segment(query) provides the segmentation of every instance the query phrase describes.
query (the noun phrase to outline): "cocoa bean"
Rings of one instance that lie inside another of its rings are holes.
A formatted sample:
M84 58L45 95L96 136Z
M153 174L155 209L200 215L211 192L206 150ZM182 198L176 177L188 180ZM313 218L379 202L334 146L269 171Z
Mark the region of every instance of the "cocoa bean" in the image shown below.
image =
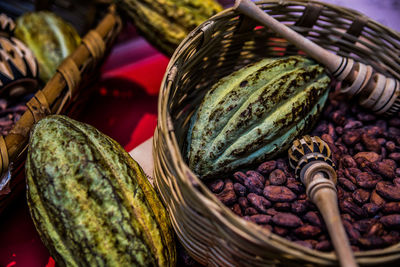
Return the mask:
M258 175L254 175L252 174L249 176L245 176L247 177L244 182L244 185L248 191L248 192L253 193L260 195L261 195L264 187L264 184L260 177Z
M345 124L346 122L346 117L344 115L343 111L339 110L337 110L332 113L331 114L331 120L337 125L341 126Z
M274 206L275 210L280 211L290 211L291 209L291 203L287 202L278 202L273 205L273 208Z
M348 120L346 124L345 124L343 128L346 130L359 128L363 126L362 122L357 120Z
M351 198L352 196L351 192L348 192L345 190L339 185L336 186L337 190L337 194L339 199L342 199Z
M324 240L319 242L315 245L315 249L321 251L330 251L332 250L332 246L330 241L328 240Z
M297 199L302 200L308 199L307 198L307 197L306 193L301 193L303 194L299 194L297 198Z
M250 205L249 201L248 201L247 197L239 197L238 202L240 206L244 209L248 208Z
M358 231L362 233L367 232L370 227L378 221L375 219L363 219L358 221L353 224L354 228L358 230Z
M329 144L329 143L332 144L334 143L333 137L331 135L327 134L323 134L321 137L322 140Z
M277 170L272 171L269 176L269 180L271 185L282 185L286 183L286 177L285 172L279 169L275 169Z
M396 148L396 144L392 141L387 141L385 144L385 146L388 152L394 152Z
M242 197L246 195L246 187L239 183L234 183L234 191L236 192L237 196L238 196Z
M386 143L386 139L384 138L377 138L378 143L382 146L384 146Z
M357 168L348 168L346 169L350 174L351 176L355 177L362 172L362 171Z
M263 175L256 171L250 170L251 171L247 171L246 174L248 178L253 177L254 179L259 181L260 183L260 184L264 185L265 181L265 179Z
M354 176L350 174L350 173L349 169L354 169L356 168L346 168L343 173L345 177L346 178L350 180L353 184L356 184L357 182ZM357 171L362 172L358 169L355 170L359 170Z
M358 187L349 180L343 177L340 177L338 180L338 182L341 186L347 190L352 191L356 190L357 188Z
M238 171L239 172L235 172L233 175L233 177L235 181L244 185L245 181L247 178L246 174L242 172Z
M392 234L386 234L388 235L383 235L382 238L384 241L386 246L394 245L395 244L399 243L400 239L399 237Z
M302 218L303 220L315 226L322 227L322 221L321 219L316 212L312 211L308 211Z
M267 209L267 208L271 207L271 202L266 199L265 198L254 193L249 193L251 194L248 194L247 198L249 202L255 209L261 213L266 213Z
M248 215L249 216L258 214L258 212L255 208L251 207L249 207L245 209L245 215Z
M303 214L307 209L306 203L305 205L306 200L297 200L291 203L291 211L297 215Z
M232 211L239 216L243 216L242 210L239 204L237 203L235 203L232 207Z
M394 153L390 153L388 156L389 158L399 163L400 163L400 153L398 152L392 152ZM397 172L396 173L398 176Z
M387 131L387 134L389 138L395 138L400 136L400 129L399 129L395 127L389 127Z
M350 130L344 133L342 137L343 142L347 145L350 146L354 145L355 144L360 140L361 136L361 131L357 129L353 129L355 130Z
M368 126L364 128L364 133L365 133L371 136L379 136L383 134L384 134L385 130L381 127L375 125L373 126Z
M390 203L385 203L382 209L382 212L386 214L396 213L400 213L400 202L388 202Z
M400 118L396 117L392 118L388 121L388 123L389 125L395 127L399 128L400 126Z
M290 231L286 228L277 226L274 226L273 229L274 233L275 233L281 236L286 236L288 233Z
M385 162L373 162L368 165L368 167L369 167L376 173L380 175L384 178L392 180L395 176L395 173L394 168Z
M375 224L371 225L367 232L366 231L366 236L382 235L381 234L383 233L384 229L384 228L382 224L383 223L377 222Z
M383 247L385 244L385 242L381 237L377 236L369 236L365 237L362 237L358 239L358 244L364 248L369 249L374 249Z
M225 184L224 188L220 193L216 194L217 198L224 204L230 206L228 205L232 205L236 202L237 198L235 192L233 188L233 182L229 179L225 179Z
M374 152L358 152L354 157L355 160L357 161L358 158L363 158L370 162L376 162L380 160L381 159L380 155Z
M289 188L282 186L275 186L271 185L273 186L267 186L264 188L263 195L269 200L276 202L290 202L296 199L296 194L292 192Z
M273 208L269 208L268 210L267 208L266 214L269 215L273 216L277 214L279 212L277 211Z
M376 192L381 196L386 199L390 200L399 201L400 199L400 187L392 184L392 183L384 181L380 181L382 182L377 183L376 188Z
M381 207L387 202L375 191L377 190L373 190L371 194L370 199L371 203L375 204L380 207Z
M399 188L400 186L400 176L399 178L395 178L393 181L394 185L398 186Z
M372 122L376 120L376 116L370 113L361 112L357 112L356 115L359 120L363 122Z
M396 163L393 159L388 159L386 158L382 160L383 163L388 165L389 166L394 170L397 168L397 164Z
M358 239L359 239L361 235L360 234L358 230L353 227L353 224L348 221L344 220L345 221L342 221L344 227L347 234L349 238L350 243L352 244L356 244Z
M250 217L250 221L251 221L257 224L268 224L270 221L272 217L268 215L261 214L257 214L255 215L251 215Z
M397 228L400 227L400 214L392 214L390 215L383 216L380 218L380 222L386 227L393 227Z
M279 169L285 172L285 174L288 173L288 163L287 165L286 160L282 159L277 159L276 161L276 165L277 169Z
M315 226L307 224L303 224L305 225L299 227L294 230L294 234L300 238L303 239L312 238L320 234L321 232L321 231L320 227Z
M289 177L287 180L287 182L286 187L293 191L294 193L299 194L303 194L305 192L305 188L303 184L295 178Z
M280 212L278 213L272 217L272 222L277 225L279 226L291 228L295 228L301 226L303 223L299 217L293 214L289 213L286 213Z
M276 161L272 160L273 161L268 161L261 164L257 169L257 171L264 175L269 175L272 171L276 169Z
M362 144L360 143L356 143L354 146L354 150L353 150L354 152L352 153L357 152L364 152L365 150ZM355 160L357 161L356 157Z
M370 216L374 216L381 208L381 207L373 203L367 203L363 205L362 208L366 214L368 214Z
M353 218L350 214L344 213L342 214L341 215L342 220L346 220L352 223L354 222L354 219Z
M356 218L360 218L365 217L365 213L362 208L359 207L349 199L346 199L340 202L339 203L340 209L344 212L348 213L354 217Z
M354 191L352 195L353 199L357 204L361 205L368 201L370 196L370 192L364 189L358 189Z
M362 135L361 133L361 141L365 148L369 151L376 152L376 153L380 153L381 151L381 146L377 140L371 136L367 134L363 133Z
M214 193L220 193L223 189L225 184L224 184L223 180L219 179L212 181L208 186L210 190Z
M335 126L335 130L338 135L342 135L344 132L344 128L340 126L337 126L336 128Z
M342 162L344 166L344 167L349 168L356 168L357 166L357 164L355 160L349 155L344 155L342 158Z
M379 180L372 176L370 173L366 172L362 172L356 176L357 184L361 187L366 189L370 189L374 188L377 184Z

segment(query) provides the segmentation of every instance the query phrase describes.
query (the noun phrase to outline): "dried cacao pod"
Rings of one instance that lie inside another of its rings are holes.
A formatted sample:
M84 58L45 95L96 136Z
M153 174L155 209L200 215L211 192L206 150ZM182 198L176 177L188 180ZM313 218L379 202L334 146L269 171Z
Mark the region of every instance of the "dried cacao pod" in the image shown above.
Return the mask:
M27 189L27 199L32 218L42 240L59 266L175 266L175 246L172 229L165 209L140 167L117 142L90 126L73 120L64 116L49 116L39 121L32 130L26 165Z
M159 50L170 57L182 40L196 27L217 13L223 10L222 6L215 0L152 0L116 0L117 5L122 13L125 13L128 18L130 18L135 26L144 37Z
M258 163L272 158L281 152L285 152L292 141L306 130L310 129L318 118L327 98L330 79L326 74L323 67L311 60L301 56L290 56L281 58L265 59L245 67L221 79L209 90L192 119L188 134L188 159L190 168L201 177L205 178L223 172L229 172L242 166L248 164Z
M57 68L62 61L77 48L81 40L76 30L68 23L58 16L51 12L45 11L40 11L38 12L30 12L26 13L17 19L14 35L29 47L37 59L39 66L39 77L43 82L47 82L55 73Z

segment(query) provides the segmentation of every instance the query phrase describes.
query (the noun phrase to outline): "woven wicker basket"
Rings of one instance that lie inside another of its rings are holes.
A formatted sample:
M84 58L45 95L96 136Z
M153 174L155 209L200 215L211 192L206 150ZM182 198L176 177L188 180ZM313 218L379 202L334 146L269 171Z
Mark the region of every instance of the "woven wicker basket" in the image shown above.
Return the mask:
M234 9L227 9L208 20L198 27L183 41L175 52L168 66L160 91L158 111L158 124L155 132L153 148L155 168L154 174L157 187L167 205L173 225L180 240L191 256L204 265L219 266L295 266L334 265L338 264L335 254L316 251L301 246L289 241L237 216L217 199L188 167L185 162L186 136L189 121L207 90L220 78L262 57L298 54L298 50L271 31L257 25L253 20L239 14ZM281 1L266 0L257 3L264 11L325 48L343 56L347 56L371 65L384 74L400 79L400 34L352 10L320 2L299 0L293 1ZM400 260L400 243L388 248L355 253L358 263L362 265L373 265L394 264Z
M26 103L28 109L14 125L12 129L7 136L0 136L0 173L5 180L12 164L11 176L6 189L0 190L0 212L21 192L25 185L23 175L25 155L30 130L35 123L42 118L50 114L59 114L61 113L71 115L76 114L86 101L89 95L90 84L94 82L98 76L99 70L115 39L118 35L122 27L122 23L114 5L110 5L105 11L96 27L86 33L82 39L81 43L72 54L63 61L58 68L56 74L47 83L42 89L37 91L32 99Z

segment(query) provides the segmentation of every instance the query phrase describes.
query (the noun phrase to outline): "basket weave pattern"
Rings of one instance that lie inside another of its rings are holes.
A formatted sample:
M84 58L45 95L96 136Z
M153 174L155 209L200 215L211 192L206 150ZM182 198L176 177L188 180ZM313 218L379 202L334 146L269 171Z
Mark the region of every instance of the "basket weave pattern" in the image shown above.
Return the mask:
M158 123L154 137L153 149L155 169L154 173L156 184L168 208L173 225L180 240L192 257L204 265L219 266L264 266L268 265L291 266L338 265L335 254L308 249L289 241L237 216L214 196L194 173L186 166L186 135L190 119L206 92L216 81L249 63L256 61L263 57L282 56L303 53L271 31L259 26L255 21L239 14L234 9L227 9L208 20L191 32L178 48L171 59L161 87L158 110ZM329 4L313 1L267 1L257 1L257 5L274 17L323 47L340 55L350 57L363 63L372 65L377 71L400 80L400 33L392 30L374 21L355 11ZM400 260L400 243L389 248L354 253L360 265L379 265Z

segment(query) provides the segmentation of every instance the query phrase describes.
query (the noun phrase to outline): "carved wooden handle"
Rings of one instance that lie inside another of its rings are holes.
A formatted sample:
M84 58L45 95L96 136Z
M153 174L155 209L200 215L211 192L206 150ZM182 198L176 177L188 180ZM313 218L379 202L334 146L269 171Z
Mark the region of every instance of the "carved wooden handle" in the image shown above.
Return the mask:
M304 136L302 139L294 141L292 146L289 150L289 160L291 167L295 169L296 176L305 184L307 194L311 201L315 203L321 213L326 225L341 266L346 266L353 267L358 266L355 259L339 213L336 186L336 173L334 169L334 164L330 158L331 152L328 145L318 137Z

